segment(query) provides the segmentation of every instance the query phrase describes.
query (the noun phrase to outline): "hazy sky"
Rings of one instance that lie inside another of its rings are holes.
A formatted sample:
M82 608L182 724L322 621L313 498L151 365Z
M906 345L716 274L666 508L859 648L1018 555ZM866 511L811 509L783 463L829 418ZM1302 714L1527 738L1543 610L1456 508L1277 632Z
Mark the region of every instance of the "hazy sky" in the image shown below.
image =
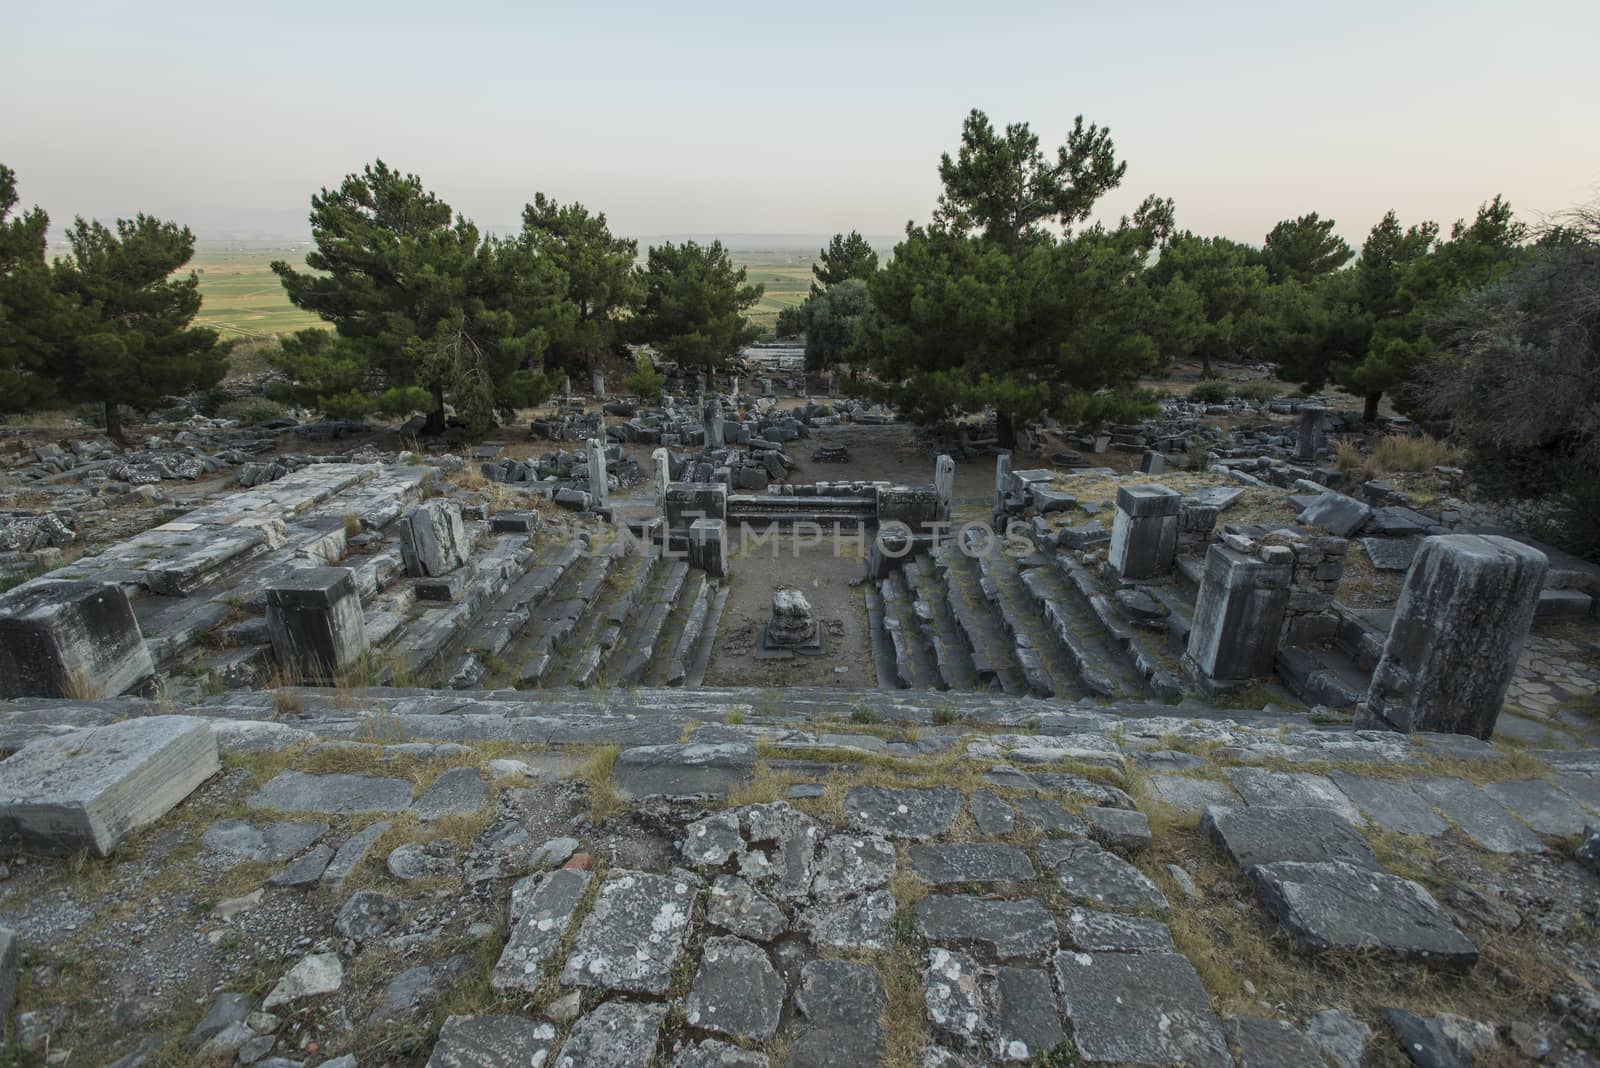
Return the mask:
M751 4L671 2L560 3L300 3L17 3L0 8L0 159L18 171L23 204L42 203L59 226L76 213L107 219L143 210L190 224L202 238L304 236L309 194L378 156L421 175L430 188L485 227L512 225L536 189L607 212L615 230L627 234L898 232L908 219L927 220L937 195L937 157L955 146L965 112L980 106L998 123L1027 119L1048 145L1061 142L1075 113L1110 127L1128 176L1105 206L1113 218L1153 191L1176 199L1180 226L1257 242L1275 220L1317 209L1355 241L1391 206L1405 221L1459 218L1499 191L1527 218L1600 194L1600 4L1593 0L1293 3L979 2Z

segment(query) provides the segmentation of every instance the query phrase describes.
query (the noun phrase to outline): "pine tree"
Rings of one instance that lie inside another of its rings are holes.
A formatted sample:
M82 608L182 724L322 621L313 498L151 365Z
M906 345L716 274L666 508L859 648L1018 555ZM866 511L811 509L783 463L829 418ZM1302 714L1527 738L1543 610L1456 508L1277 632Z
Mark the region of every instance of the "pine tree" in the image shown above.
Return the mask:
M46 213L37 207L13 217L12 212L18 202L14 171L0 164L0 411L27 411L45 403L53 393L53 385L47 373L58 356L62 340L71 334L74 309L56 293L46 258L46 239L49 223Z
M655 345L665 356L682 364L704 367L709 370L725 366L743 346L760 334L742 313L760 300L765 287L746 284L746 268L735 268L720 240L706 246L688 240L679 246L670 242L649 248L644 278L645 296L636 327L639 337Z

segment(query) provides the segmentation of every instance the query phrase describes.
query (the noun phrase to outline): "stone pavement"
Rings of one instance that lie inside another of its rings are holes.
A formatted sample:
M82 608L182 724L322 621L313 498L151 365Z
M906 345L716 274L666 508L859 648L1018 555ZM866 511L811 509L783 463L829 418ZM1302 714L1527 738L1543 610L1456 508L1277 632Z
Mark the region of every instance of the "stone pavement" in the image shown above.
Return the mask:
M1477 985L1527 980L1501 948L1512 929L1533 955L1577 953L1565 966L1600 982L1600 962L1540 933L1590 922L1597 878L1573 859L1600 807L1600 751L1515 751L1459 736L1406 736L1169 708L963 698L939 712L881 694L879 726L864 728L802 691L781 711L742 691L701 691L694 703L643 690L582 701L371 691L358 702L306 688L285 723L224 699L192 707L179 723L209 725L231 771L201 787L153 834L193 842L197 879L258 888L217 905L221 935L292 907L297 932L260 991L232 993L228 1021L200 1038L223 1064L395 1064L389 1020L416 1019L432 1066L541 1063L662 1065L985 1064L1185 1065L1354 1064L1352 1049L1391 1064L1415 1034L1445 1050L1479 1040L1511 1057L1531 1034L1558 1045L1583 1030L1533 995L1506 994L1489 1020ZM92 738L97 713L158 725L157 703L29 701L0 705L0 722L34 728L53 719L57 739ZM44 894L23 901L0 890L0 922L45 954L98 937L99 920L73 935L42 926ZM48 985L20 995L32 1027L59 1026ZM209 986L233 991L223 954L200 1002L224 1012ZM102 1039L117 1057L160 1034L119 1036ZM612 738L625 743L601 765L592 756ZM191 951L203 961L227 939Z

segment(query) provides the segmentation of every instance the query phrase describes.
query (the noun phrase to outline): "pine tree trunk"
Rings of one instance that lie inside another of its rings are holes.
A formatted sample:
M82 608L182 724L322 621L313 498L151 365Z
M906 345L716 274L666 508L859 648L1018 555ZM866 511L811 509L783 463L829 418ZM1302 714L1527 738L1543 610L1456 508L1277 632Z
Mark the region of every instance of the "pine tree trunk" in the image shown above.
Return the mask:
M126 441L124 437L120 408L117 402L109 400L104 403L106 435L119 445L125 445Z
M423 432L429 435L438 435L443 434L446 428L445 413L443 390L441 386L435 386L432 390L435 402L435 408L428 413Z
M1379 411L1379 405L1382 395L1381 391L1365 394L1363 418L1364 422L1371 423L1378 419Z
M996 411L996 428L999 447L1006 449L1013 449L1016 444L1016 429L1013 421L1007 413Z

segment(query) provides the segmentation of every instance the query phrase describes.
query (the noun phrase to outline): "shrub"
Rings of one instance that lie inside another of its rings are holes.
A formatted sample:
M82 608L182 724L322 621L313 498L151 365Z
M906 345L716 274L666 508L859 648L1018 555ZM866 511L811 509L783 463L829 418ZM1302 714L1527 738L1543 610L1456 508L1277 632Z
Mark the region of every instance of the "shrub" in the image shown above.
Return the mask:
M1237 385L1233 391L1234 395L1242 399L1259 403L1264 403L1276 398L1281 395L1280 384L1269 379L1261 379Z
M1463 461L1462 450L1427 434L1417 436L1391 435L1383 437L1373 449L1368 468L1376 471L1427 472L1440 465L1457 466Z
M266 398L254 397L225 402L217 407L216 412L218 417L235 421L243 425L259 424L283 417L287 414L287 409L283 404Z
M666 380L665 375L656 370L652 362L642 353L635 357L635 370L624 378L623 387L629 393L642 399L657 398Z
M1192 401L1207 404L1219 404L1226 403L1234 393L1227 382L1219 379L1205 379L1195 386L1187 396Z

